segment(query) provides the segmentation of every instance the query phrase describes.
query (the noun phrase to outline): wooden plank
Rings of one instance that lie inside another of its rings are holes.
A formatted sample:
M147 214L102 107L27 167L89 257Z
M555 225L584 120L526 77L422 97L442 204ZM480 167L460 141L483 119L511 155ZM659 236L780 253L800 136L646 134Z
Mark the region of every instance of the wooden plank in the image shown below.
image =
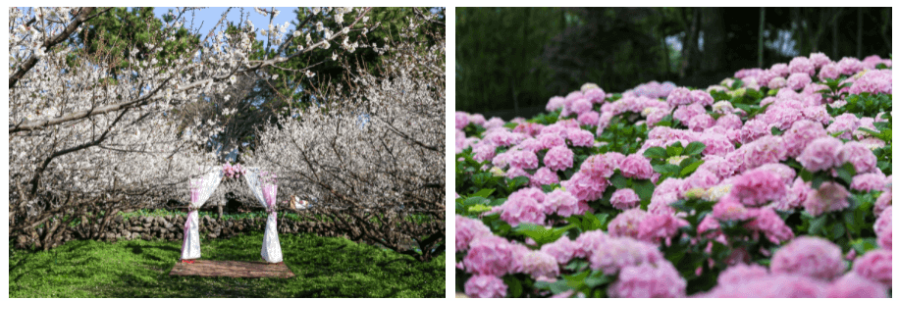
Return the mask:
M214 277L255 278L291 278L295 277L294 273L283 263L250 262L230 261L195 260L194 264L178 262L170 272L170 276L191 276Z

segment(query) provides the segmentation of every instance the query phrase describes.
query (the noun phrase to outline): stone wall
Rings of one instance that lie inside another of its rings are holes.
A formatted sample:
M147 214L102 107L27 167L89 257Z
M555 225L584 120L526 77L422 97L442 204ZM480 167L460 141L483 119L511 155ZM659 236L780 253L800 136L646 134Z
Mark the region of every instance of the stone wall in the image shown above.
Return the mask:
M127 240L138 239L149 240L160 239L172 241L178 241L182 240L186 216L173 215L169 216L150 216L125 218L120 215L110 221L110 225L102 231L100 223L89 223L86 219L80 224L65 230L60 241L54 243L52 248L69 240L88 239L93 239L114 242L118 240ZM259 217L232 219L218 219L205 215L200 217L200 228L201 238L226 238L255 231L263 231L266 224L266 217ZM324 222L301 221L279 216L277 225L279 233L312 233L321 236L333 237L343 235ZM29 234L23 234L16 237L16 248L27 248L33 246L40 248L40 238L44 238L44 229L40 228Z

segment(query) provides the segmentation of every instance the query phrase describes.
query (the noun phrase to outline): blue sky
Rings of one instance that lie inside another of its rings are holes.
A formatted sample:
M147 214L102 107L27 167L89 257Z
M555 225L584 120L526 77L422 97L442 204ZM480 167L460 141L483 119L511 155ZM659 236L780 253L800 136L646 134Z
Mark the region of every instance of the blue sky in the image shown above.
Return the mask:
M222 15L227 9L227 7L210 7L185 13L185 27L191 27L192 13L194 21L194 27L199 27L202 21L201 34L205 37L212 27L218 22ZM296 7L276 7L280 12L278 16L272 20L274 24L281 24L295 20L295 11ZM269 22L269 17L258 14L252 7L245 7L244 10L245 15L249 13L251 22L258 29L268 26ZM229 13L227 19L235 23L239 22L241 13L241 8L235 7ZM175 12L174 8L166 7L155 7L154 11L157 17L161 18L171 9ZM267 38L256 31L257 39L265 42ZM293 30L293 26L289 26L289 31ZM266 7L266 9L271 9L271 7Z

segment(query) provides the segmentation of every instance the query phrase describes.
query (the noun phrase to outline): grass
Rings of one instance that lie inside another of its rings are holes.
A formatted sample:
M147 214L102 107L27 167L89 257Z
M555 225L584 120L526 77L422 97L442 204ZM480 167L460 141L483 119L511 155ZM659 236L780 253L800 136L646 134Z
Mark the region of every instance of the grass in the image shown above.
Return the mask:
M9 298L28 297L443 297L445 287L444 254L427 263L416 262L410 257L368 245L355 243L343 238L323 237L307 234L279 234L285 263L297 276L291 279L178 277L168 274L179 258L181 242L131 240L112 243L88 240L71 241L49 251L36 252L10 249ZM202 242L203 259L216 260L259 261L263 233L255 233L231 238Z

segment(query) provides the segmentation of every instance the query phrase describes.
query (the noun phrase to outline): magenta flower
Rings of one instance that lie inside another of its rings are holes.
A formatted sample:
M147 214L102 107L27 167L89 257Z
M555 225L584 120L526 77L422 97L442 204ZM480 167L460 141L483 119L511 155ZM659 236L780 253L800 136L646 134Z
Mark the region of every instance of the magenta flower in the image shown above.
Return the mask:
M862 277L881 284L887 288L891 288L892 284L892 250L878 249L876 250L871 250L855 261L853 267L853 272Z
M850 205L848 198L852 195L841 185L833 182L825 182L820 185L818 189L807 195L807 197L803 204L803 205L808 213L814 216L818 216L824 213L842 210Z
M842 275L845 268L843 261L841 248L829 241L818 237L810 237L804 236L795 239L776 251L771 261L770 268L773 273L797 274L824 280L831 280Z
M464 291L467 296L474 298L501 298L506 296L507 291L507 287L501 278L491 275L474 275L464 284Z
M786 190L785 185L781 177L777 174L772 172L761 170L751 170L743 174L735 181L729 195L736 199L742 204L750 206L760 206L766 204L767 202L779 200L785 196Z
M627 188L623 188L616 191L611 195L610 201L613 207L620 210L625 210L633 208L637 206L640 201L640 199L636 193L631 189Z
M841 161L838 156L838 154L843 145L840 140L829 136L814 139L802 151L797 160L808 170L812 172L828 170L841 165Z
M685 297L686 282L672 264L667 261L662 261L655 265L645 263L635 266L627 266L620 271L617 281L612 284L608 287L608 293L610 297L625 298L666 298Z

